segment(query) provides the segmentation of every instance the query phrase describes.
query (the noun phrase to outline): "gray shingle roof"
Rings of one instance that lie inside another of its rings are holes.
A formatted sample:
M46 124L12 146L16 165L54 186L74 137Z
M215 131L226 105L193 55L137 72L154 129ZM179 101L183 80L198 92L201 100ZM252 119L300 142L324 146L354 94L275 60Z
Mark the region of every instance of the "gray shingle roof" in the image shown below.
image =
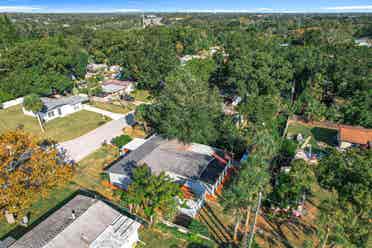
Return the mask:
M155 174L162 172L171 172L188 178L199 179L202 174L214 158L212 155L195 152L188 148L184 145L175 140L168 140L158 136L154 136L145 142L145 143L135 150L131 152L126 156L113 164L107 171L111 173L130 175L133 167L146 163Z
M122 90L125 89L125 86L118 85L112 84L108 84L106 85L102 85L102 89L104 93L114 93Z
M73 105L84 102L88 101L88 99L87 97L77 96L68 96L70 97L52 98L42 97L41 99L44 105L43 112L47 112L49 111L65 105Z
M98 201L96 199L80 195L78 195L70 201L39 224L28 232L13 244L10 248L41 248L54 238L68 226L73 222L72 215L72 210L74 210L76 218L80 216L90 207Z

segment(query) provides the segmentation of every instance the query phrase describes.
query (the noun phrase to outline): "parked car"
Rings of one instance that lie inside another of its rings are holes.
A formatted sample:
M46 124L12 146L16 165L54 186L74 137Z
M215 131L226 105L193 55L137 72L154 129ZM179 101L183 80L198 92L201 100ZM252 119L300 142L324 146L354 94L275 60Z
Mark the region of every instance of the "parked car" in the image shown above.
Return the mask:
M132 96L125 94L126 95L122 95L121 98L122 100L131 102L135 100L136 99Z

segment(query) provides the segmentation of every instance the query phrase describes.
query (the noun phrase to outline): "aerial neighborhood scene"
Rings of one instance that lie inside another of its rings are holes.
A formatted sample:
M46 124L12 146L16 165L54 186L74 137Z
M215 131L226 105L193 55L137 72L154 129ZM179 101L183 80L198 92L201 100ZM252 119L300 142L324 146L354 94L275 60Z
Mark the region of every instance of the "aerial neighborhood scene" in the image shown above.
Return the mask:
M0 248L294 248L372 248L372 2L367 0L299 1L290 0L234 1L221 0L187 1L149 0L63 0L6 0L0 2Z

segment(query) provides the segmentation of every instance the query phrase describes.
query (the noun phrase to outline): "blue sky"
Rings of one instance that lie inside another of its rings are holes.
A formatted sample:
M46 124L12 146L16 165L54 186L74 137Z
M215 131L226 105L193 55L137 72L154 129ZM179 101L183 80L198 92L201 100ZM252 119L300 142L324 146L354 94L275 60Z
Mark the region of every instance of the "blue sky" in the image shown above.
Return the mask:
M289 13L294 12L372 12L372 0L0 0L0 12L70 12L120 12L143 11L194 11L217 12L285 12Z

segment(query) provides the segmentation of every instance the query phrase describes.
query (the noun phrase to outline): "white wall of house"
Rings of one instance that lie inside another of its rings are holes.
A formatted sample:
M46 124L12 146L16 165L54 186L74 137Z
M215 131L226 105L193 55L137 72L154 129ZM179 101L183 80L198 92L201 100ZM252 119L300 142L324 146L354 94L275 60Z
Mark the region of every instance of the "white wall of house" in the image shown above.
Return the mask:
M132 84L131 84L125 89L125 93L128 94L132 93L135 89L135 86L133 82Z
M124 189L128 189L128 187L132 181L130 177L128 175L113 173L109 173L110 183L114 185Z
M340 147L340 148L345 149L346 149L352 146L353 144L348 142L342 141L340 143L339 141Z
M36 117L35 113L34 113L31 111L26 110L23 106L22 109L24 114L29 116Z
M18 105L23 103L24 98L22 97L12 100L1 103L0 104L0 109L6 109L10 107Z
M47 113L39 112L41 119L47 122L54 119L61 117L64 117L71 114L79 111L83 109L83 105L80 103L73 105L65 105L47 112ZM31 116L36 117L35 113L31 112L33 111L27 111L24 107L23 110L23 114Z

